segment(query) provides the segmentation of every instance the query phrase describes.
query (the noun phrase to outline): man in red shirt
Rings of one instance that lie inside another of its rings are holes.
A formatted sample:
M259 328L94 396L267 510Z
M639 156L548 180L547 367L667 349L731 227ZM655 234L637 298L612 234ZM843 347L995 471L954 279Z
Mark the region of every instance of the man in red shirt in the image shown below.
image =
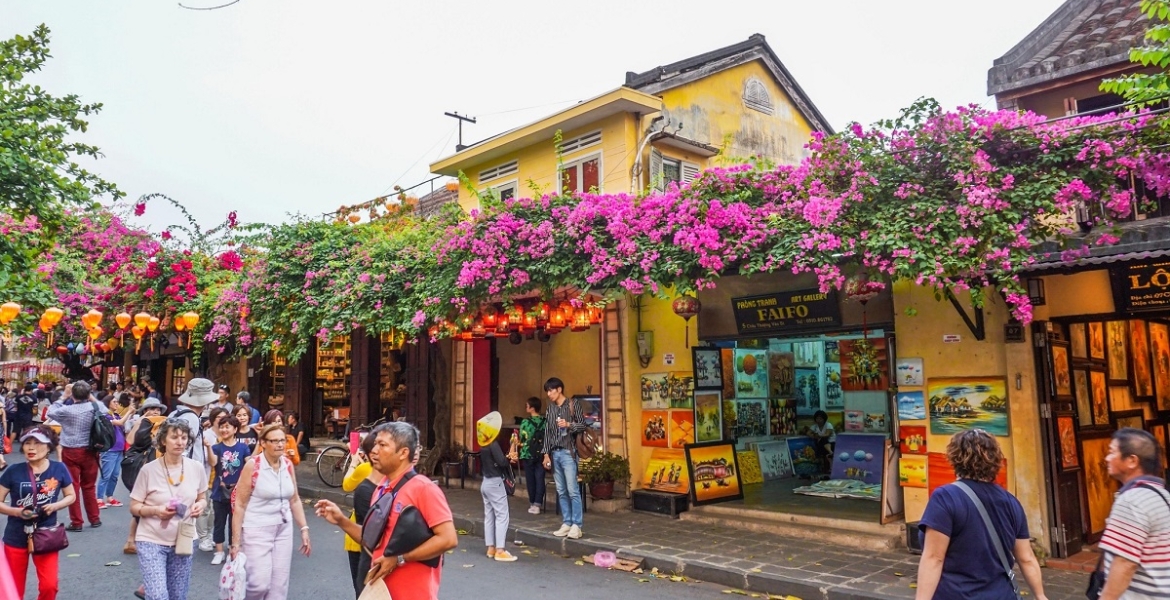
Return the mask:
M428 566L421 562L444 556L445 552L458 546L458 538L449 506L441 489L425 476L416 476L405 482L393 498L393 504L380 545L372 552L371 568L366 578L367 583L382 577L392 597L425 600L437 600L441 577L441 569ZM380 472L389 474L379 487L371 501L375 504L382 494L392 493L402 478L412 471L418 444L418 431L411 425L402 421L379 424L370 434L375 436L376 441L369 455L372 467ZM395 556L385 556L385 548L403 508L415 506L434 535L412 551ZM316 505L316 513L341 529L359 543L362 538L361 526L349 520L335 503L321 499Z

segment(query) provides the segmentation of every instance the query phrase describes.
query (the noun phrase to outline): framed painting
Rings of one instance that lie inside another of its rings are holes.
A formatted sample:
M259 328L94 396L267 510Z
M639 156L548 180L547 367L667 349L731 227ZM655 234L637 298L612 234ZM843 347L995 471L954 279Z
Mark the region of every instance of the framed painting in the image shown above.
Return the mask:
M701 443L721 440L723 431L722 404L722 394L717 391L697 391L694 398L694 409L695 439L696 443Z
M1107 379L1113 384L1127 384L1129 375L1129 363L1127 342L1128 334L1125 321L1110 321L1105 324Z
M666 392L669 403L669 408L674 408L693 409L694 376L692 372L671 372L667 379L667 388Z
M1140 410L1131 410L1129 411L1115 412L1113 416L1114 427L1119 430L1125 428L1144 429L1144 423L1143 412Z
M1073 394L1069 355L1069 349L1067 345L1061 342L1052 341L1051 346L1053 388L1055 395L1059 397L1071 397Z
M959 378L928 378L927 392L931 434L948 435L971 429L979 428L995 436L1006 437L1009 433L1008 404L1006 379L1002 377L963 377Z
M768 400L769 406L769 434L776 436L793 435L797 433L797 415L794 399L775 398Z
M742 499L743 495L735 447L732 442L714 442L710 443L688 445L685 449L689 478L692 484L692 502L697 506L738 499Z
M1132 388L1136 397L1144 399L1154 399L1155 394L1154 389L1148 330L1145 320L1129 320L1128 325L1130 357L1132 376Z
M736 398L767 398L769 393L767 352L763 350L749 349L735 349L735 386Z
M859 480L869 484L881 484L884 465L884 451L888 437L882 434L862 434L842 433L837 436L832 465L832 479L844 479Z
M1071 356L1073 360L1089 360L1086 329L1086 323L1072 323L1068 325Z
M667 411L663 410L642 410L641 437L641 442L643 447L648 447L665 448L669 447L668 434L668 422L669 416Z
M1164 323L1150 322L1149 327L1149 335L1155 396L1157 406L1160 411L1170 411L1170 328Z
M826 410L839 410L844 408L844 396L842 391L840 365L839 363L833 362L824 364L824 373L822 390L824 395L824 401L823 405Z
M1080 427L1089 427L1094 426L1094 418L1092 398L1089 387L1089 371L1082 369L1073 370L1074 392L1076 403L1076 410L1078 423Z
M925 396L923 391L919 390L912 391L901 391L897 394L898 418L905 420L920 420L926 418Z
M1107 393L1106 377L1104 371L1098 370L1091 370L1089 374L1090 391L1092 399L1093 425L1109 425L1109 409Z
M755 445L759 463L764 481L768 481L793 477L794 473L788 445L786 441L775 441L771 442L760 442Z
M805 436L788 437L787 442L789 449L789 453L792 463L794 474L802 478L815 476L822 473L822 464L816 453L813 440Z
M1134 402L1130 388L1127 386L1109 386L1110 405L1110 409L1115 412L1123 412L1135 410L1141 410L1141 407Z
M920 386L924 385L924 363L922 358L900 358L896 360L896 375L897 385L902 386Z
M844 410L843 415L844 425L843 429L846 431L856 431L860 432L864 429L865 415L864 411L860 410Z
M899 428L900 446L902 455L915 454L920 454L924 455L928 453L927 446L927 435L925 426L920 426L903 425Z
M769 435L770 427L768 416L767 400L759 399L741 399L736 401L736 438L762 437Z
M822 348L822 344L818 342L797 342L793 344L793 351L795 359L794 366L798 368L818 368L821 362L820 351Z
M722 354L720 348L704 347L693 347L692 352L694 375L694 389L699 390L722 390L723 386Z
M1075 431L1075 424L1073 415L1057 415L1057 423L1061 460L1061 466L1063 470L1071 470L1079 468L1077 441Z
M646 373L641 376L641 402L643 410L652 410L665 409L669 407L668 386L669 373Z
M1095 534L1104 530L1105 522L1113 503L1114 494L1119 488L1107 472L1105 459L1110 442L1110 436L1081 439L1081 456L1083 467L1086 500L1089 516L1089 534Z
M928 489L931 494L939 487L956 481L957 477L953 468L943 452L930 452L927 459L928 481ZM1006 489L1007 481L1008 464L1005 458L1004 465L996 475L995 483Z
M682 449L687 444L695 443L695 433L694 412L689 410L670 410L669 436L670 446L672 448Z
M734 349L730 348L720 348L722 376L722 386L723 397L728 398L734 398L735 382L735 370Z
M647 465L642 484L645 489L674 493L689 493L689 483L685 452L681 449L655 449L652 453Z
M794 394L795 379L794 364L794 355L790 352L781 352L769 351L767 355L768 359L768 373L769 395L773 397L791 398Z
M899 482L902 487L927 488L927 456L902 456L899 460Z
M1105 350L1104 327L1101 322L1091 322L1087 324L1089 357L1092 360L1101 361L1105 361Z
M804 369L796 368L795 373L795 393L797 413L803 415L810 415L822 409L822 404L820 386L820 371L816 369Z
M884 391L889 388L889 368L886 341L883 337L854 340L843 340L839 342L841 361L842 389L846 391L865 391L869 390Z
M1163 467L1166 468L1170 463L1170 457L1167 456L1167 445L1170 440L1167 433L1170 433L1170 426L1164 424L1148 424L1150 433L1153 435L1161 450Z

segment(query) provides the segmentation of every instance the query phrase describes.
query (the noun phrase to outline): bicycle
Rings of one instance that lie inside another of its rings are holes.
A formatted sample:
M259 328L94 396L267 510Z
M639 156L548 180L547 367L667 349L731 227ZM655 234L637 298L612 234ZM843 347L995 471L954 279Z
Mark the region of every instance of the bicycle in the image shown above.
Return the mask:
M316 460L317 474L325 485L334 488L341 487L344 479L354 459L354 455L349 452L348 446L336 444L331 444L321 450ZM374 427L386 421L381 418L370 423L356 427L353 431L363 434L368 434Z

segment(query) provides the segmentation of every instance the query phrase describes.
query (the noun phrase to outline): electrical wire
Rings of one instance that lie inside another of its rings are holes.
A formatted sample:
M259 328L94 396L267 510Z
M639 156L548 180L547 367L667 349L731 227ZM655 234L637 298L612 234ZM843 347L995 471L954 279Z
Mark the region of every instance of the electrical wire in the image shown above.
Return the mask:
M454 126L445 138L441 136L436 142L423 153L419 157L413 164L401 173L397 179L396 179L381 192L378 196L383 196L388 192L408 173L424 159L431 154L431 151L442 147L451 137L455 131Z

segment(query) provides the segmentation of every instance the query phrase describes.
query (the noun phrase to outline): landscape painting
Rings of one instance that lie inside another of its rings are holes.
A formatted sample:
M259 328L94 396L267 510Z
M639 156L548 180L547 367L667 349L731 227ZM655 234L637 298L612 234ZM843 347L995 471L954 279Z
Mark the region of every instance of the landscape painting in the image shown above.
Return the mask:
M732 443L714 442L716 443L688 445L685 450L692 488L692 498L695 506L736 499L742 499L743 495L735 448Z
M902 456L899 461L899 481L902 487L927 488L927 456Z
M928 380L928 410L930 414L930 433L945 435L978 428L996 436L1005 437L1009 434L1008 403L1005 378L1000 377L968 377L964 378L932 378Z
M695 441L700 443L720 440L723 432L722 411L722 400L720 392L714 391L701 391L695 393L694 407L695 417Z
M747 349L735 349L735 390L737 398L767 398L769 393L767 352L763 350Z
M900 391L897 395L898 414L899 419L912 420L926 419L925 397L923 391Z
M899 358L896 362L896 370L897 384L900 386L920 386L924 385L924 362L922 358Z
M800 477L810 477L822 473L822 468L816 453L812 439L807 437L791 437L786 440L789 448L789 454L791 458L794 474Z
M689 484L685 453L680 449L655 449L652 454L647 466L642 485L647 489L666 492L685 494L689 492Z
M786 441L776 441L772 442L760 442L755 445L762 474L765 481L788 478L793 476L793 468L788 445Z
M641 376L641 402L643 410L648 410L665 409L669 407L669 402L667 394L667 381L670 375L666 373L646 373Z

